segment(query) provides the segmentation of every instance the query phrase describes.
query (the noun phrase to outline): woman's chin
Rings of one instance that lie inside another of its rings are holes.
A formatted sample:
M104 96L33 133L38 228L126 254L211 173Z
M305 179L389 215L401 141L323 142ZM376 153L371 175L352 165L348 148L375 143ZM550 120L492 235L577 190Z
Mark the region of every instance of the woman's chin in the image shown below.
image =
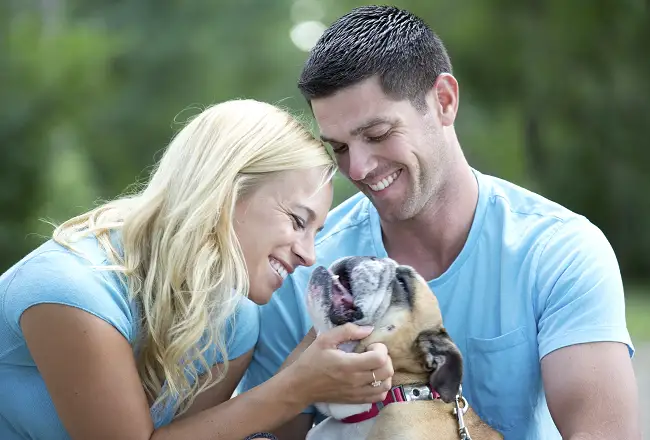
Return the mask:
M255 288L251 287L248 297L251 301L258 305L263 305L267 304L270 300L275 290L274 286L267 286L263 288Z

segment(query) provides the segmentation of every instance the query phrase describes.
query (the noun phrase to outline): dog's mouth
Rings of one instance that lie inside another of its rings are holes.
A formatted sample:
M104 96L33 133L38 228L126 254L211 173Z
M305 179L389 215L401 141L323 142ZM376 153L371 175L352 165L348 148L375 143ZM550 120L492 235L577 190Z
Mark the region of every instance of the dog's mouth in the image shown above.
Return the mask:
M314 269L310 277L307 290L307 303L309 311L315 326L324 329L351 323L359 325L371 325L382 317L392 302L393 296L397 264L391 260L357 256L343 258L332 263L328 268L321 266Z
M335 272L328 270L328 272L331 277L331 285L330 300L331 302L330 317L331 322L336 325L342 325L349 322L357 321L363 318L363 312L355 304L350 281L350 276L349 272L346 268L342 268Z

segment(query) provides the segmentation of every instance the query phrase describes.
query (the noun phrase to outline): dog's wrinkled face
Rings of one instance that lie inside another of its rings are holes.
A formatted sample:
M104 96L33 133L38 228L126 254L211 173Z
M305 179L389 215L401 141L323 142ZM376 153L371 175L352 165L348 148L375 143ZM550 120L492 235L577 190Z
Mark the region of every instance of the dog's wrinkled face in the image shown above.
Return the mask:
M460 353L445 331L436 297L421 276L412 267L399 265L389 258L380 259L373 257L346 257L336 261L328 268L318 267L312 272L307 291L307 305L315 330L319 333L346 323L375 326L372 334L347 349L361 352L371 343L382 342L387 346L395 371L417 374L422 373L430 374L430 383L447 403L454 399L462 378L462 359Z
M407 286L408 281L405 267L399 267L393 260L370 257L347 257L336 261L329 268L317 267L312 273L308 289L308 302L315 328L319 332L350 322L360 325L379 325L392 305L395 309L410 309L411 294Z

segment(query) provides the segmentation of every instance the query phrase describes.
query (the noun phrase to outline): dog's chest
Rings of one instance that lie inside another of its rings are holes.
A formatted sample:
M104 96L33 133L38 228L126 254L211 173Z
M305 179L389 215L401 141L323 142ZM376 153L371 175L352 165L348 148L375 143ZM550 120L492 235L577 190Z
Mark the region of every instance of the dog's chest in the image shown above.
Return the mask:
M362 440L366 439L372 428L376 419L372 418L358 423L344 423L332 417L328 417L309 431L305 440Z

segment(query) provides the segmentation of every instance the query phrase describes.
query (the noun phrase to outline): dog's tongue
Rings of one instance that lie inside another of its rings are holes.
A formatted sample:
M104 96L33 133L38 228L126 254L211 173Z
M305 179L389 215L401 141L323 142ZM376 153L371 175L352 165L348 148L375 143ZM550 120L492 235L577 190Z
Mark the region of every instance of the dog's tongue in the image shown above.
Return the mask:
M333 289L331 298L333 306L341 310L346 310L351 308L354 304L354 299L352 295L346 290L339 286L335 284Z
M354 297L349 291L339 280L337 276L333 276L333 285L331 299L334 307L342 309L350 309L354 304Z

